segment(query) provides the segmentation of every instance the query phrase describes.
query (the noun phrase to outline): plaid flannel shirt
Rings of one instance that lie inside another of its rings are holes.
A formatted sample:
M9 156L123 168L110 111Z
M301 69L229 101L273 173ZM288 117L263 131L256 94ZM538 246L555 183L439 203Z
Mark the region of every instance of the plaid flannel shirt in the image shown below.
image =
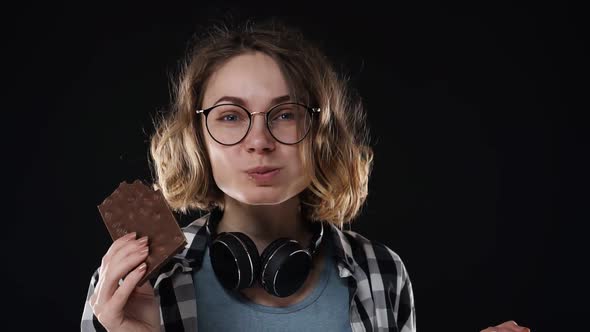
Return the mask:
M349 289L350 322L352 331L383 331L416 332L416 319L412 286L408 273L400 257L385 245L374 241L370 241L361 235L351 230L342 230L329 223L325 230L325 236L333 236L335 261L341 278L347 278ZM150 281L154 287L156 298L160 305L161 332L197 331L197 311L192 273L200 268L203 256L209 237L206 226L202 228L210 214L206 214L182 229L188 243L183 251L175 256L162 268L160 273ZM98 268L91 278L81 321L81 331L106 331L93 313L89 301L98 281Z

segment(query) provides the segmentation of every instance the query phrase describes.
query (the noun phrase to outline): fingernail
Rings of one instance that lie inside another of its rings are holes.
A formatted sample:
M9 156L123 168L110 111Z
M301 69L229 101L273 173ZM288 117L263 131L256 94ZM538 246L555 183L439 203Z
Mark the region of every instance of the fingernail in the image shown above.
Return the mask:
M143 263L139 266L138 271L140 271L144 270L147 266L145 262Z
M148 236L145 236L141 238L137 241L141 244L147 243L148 239Z
M132 232L130 233L129 233L125 236L127 241L130 241L131 239L135 239L136 235L136 232Z

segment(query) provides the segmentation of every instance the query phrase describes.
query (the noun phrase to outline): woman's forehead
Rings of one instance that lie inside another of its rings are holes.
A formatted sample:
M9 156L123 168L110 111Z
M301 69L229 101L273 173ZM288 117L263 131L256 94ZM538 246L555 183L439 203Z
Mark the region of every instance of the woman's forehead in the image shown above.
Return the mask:
M289 94L289 86L278 64L269 56L259 52L239 55L232 58L218 68L211 76L205 90L205 101L211 103L225 96L232 96L240 98L248 102L253 102L256 100L265 101L269 101L277 97Z

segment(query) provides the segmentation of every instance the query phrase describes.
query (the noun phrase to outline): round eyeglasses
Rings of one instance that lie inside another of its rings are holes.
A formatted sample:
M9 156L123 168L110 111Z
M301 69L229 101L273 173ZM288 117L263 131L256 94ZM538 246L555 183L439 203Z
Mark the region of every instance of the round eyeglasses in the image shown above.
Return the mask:
M243 140L249 132L251 125L253 116L259 114L264 114L267 127L272 136L280 143L290 145L299 143L305 138L311 127L313 113L320 113L320 108L314 108L298 103L290 102L276 105L266 112L250 112L242 106L235 104L220 104L206 109L196 110L196 114L204 114L206 121L206 127L210 135L214 140L223 145L233 145L237 144Z

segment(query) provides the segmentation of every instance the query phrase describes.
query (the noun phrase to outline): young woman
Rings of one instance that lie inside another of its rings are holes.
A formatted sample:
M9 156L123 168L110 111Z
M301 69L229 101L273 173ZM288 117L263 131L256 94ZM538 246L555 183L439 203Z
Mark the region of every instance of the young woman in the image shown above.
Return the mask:
M91 280L81 324L82 331L106 330L111 331L255 331L266 330L297 331L416 331L416 319L411 281L401 258L385 245L371 241L343 227L356 217L366 198L373 156L367 140L363 109L321 51L295 30L272 21L258 25L250 23L238 28L217 27L197 43L189 54L177 84L174 107L167 117L160 119L151 142L151 154L155 171L155 186L162 191L170 206L178 211L199 210L208 212L183 229L189 242L184 251L172 259L154 279L140 287L135 287L145 270L144 262L149 250L149 239L136 239L132 233L113 242ZM499 327L495 331L518 331Z

